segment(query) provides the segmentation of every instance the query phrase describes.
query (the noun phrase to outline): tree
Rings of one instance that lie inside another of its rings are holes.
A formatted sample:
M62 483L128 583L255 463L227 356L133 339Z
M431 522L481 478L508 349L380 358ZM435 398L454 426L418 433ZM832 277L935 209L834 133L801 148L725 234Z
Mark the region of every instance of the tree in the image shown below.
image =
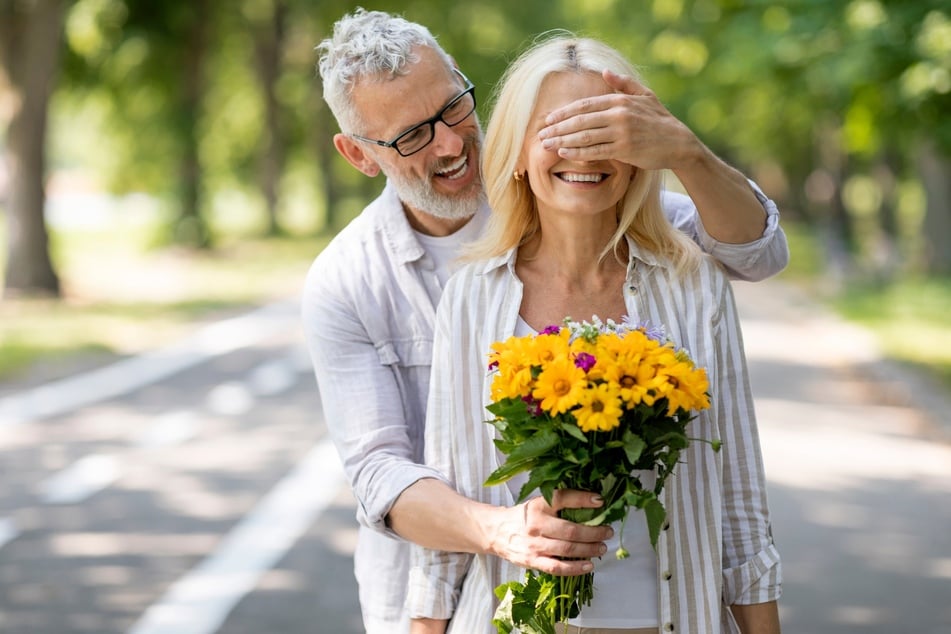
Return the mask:
M264 97L265 124L262 131L263 137L260 172L261 189L264 196L268 222L268 234L275 235L281 231L278 215L279 194L281 178L285 162L285 146L282 125L284 114L277 93L277 86L281 76L283 48L288 6L283 0L245 4L253 35L255 57L259 83Z
M60 296L60 284L49 254L49 237L44 218L46 159L45 149L49 101L59 63L64 11L63 0L0 0L0 87L7 84L7 99L12 111L8 128L6 157L10 187L7 215L8 245L4 290L8 294Z

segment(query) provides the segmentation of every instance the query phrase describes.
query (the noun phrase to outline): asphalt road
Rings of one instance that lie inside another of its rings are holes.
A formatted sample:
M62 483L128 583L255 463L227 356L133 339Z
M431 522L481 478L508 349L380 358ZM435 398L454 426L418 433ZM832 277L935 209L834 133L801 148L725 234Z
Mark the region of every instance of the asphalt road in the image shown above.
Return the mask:
M263 634L349 634L361 631L351 557L355 536L352 500L327 437L317 392L301 342L294 302L199 330L178 346L96 372L29 389L0 386L0 632L6 634ZM784 558L785 583L781 609L784 632L815 634L914 632L926 634L951 633L951 407L948 395L880 360L866 334L819 312L809 300L780 282L736 285L767 466L775 537Z

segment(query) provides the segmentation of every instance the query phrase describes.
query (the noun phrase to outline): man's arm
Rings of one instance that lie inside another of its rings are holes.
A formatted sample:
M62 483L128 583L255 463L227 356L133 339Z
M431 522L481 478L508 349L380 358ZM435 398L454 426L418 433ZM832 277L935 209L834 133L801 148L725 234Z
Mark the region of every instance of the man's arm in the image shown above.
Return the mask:
M778 611L778 606L776 600L764 603L745 605L733 604L730 608L742 634L780 634L781 629Z
M358 504L357 515L361 524L386 533L385 516L393 502L406 487L423 477L440 478L437 472L413 461L418 452L410 436L402 405L402 396L391 369L383 364L352 304L336 282L340 276L316 264L308 276L302 299L303 329L317 379L327 426L341 459Z
M695 205L703 229L712 241L728 245L750 245L759 251L770 251L767 257L744 256L744 261L757 260L761 266L753 271L744 271L743 262L725 261L728 268L737 271L741 279L760 279L779 272L789 259L784 233L770 223L765 203L757 195L745 177L710 151L691 130L668 111L652 92L632 78L605 71L603 79L619 93L579 100L550 114L540 135L547 147L565 158L579 160L619 160L643 169L656 170L669 169L678 177ZM701 241L701 246L708 250L708 245Z
M587 492L561 490L556 492L550 507L541 496L514 507L498 507L474 501L461 495L439 480L424 479L416 482L403 491L389 512L389 525L398 535L423 547L434 550L496 555L520 566L559 575L580 575L593 569L588 558L602 556L606 550L605 542L613 532L609 526L586 526L558 518L557 513L560 508L596 508L602 505L601 499Z

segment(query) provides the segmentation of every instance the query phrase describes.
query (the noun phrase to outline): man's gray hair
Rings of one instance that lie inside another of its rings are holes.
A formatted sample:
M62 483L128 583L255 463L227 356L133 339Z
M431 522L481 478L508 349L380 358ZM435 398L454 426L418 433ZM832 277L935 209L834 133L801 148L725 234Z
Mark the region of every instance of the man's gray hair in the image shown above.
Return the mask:
M334 115L342 131L350 133L364 133L363 126L352 100L352 90L356 84L364 79L379 81L407 74L409 65L419 62L419 56L413 51L416 46L428 46L445 60L447 67L452 67L452 61L427 28L398 16L380 11L369 11L359 8L335 22L332 37L325 39L316 47L319 54L318 70L323 82L323 96Z

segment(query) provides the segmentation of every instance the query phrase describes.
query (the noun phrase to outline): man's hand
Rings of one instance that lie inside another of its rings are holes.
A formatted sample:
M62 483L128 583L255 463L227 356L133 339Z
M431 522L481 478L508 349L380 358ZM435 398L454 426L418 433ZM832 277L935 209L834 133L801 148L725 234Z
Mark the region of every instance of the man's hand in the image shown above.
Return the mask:
M697 159L704 151L704 146L688 127L671 114L652 92L633 78L605 70L602 75L607 85L620 92L577 100L550 113L546 120L547 126L538 133L545 147L557 152L563 158L582 161L617 160L646 170L676 169Z
M514 507L496 509L484 519L489 552L525 568L530 568L561 576L570 576L583 574L594 569L589 558L603 556L607 549L604 541L612 536L613 530L608 526L587 526L559 518L556 513L562 508L599 508L603 503L600 497L589 492L559 490L554 493L551 507L541 496Z

